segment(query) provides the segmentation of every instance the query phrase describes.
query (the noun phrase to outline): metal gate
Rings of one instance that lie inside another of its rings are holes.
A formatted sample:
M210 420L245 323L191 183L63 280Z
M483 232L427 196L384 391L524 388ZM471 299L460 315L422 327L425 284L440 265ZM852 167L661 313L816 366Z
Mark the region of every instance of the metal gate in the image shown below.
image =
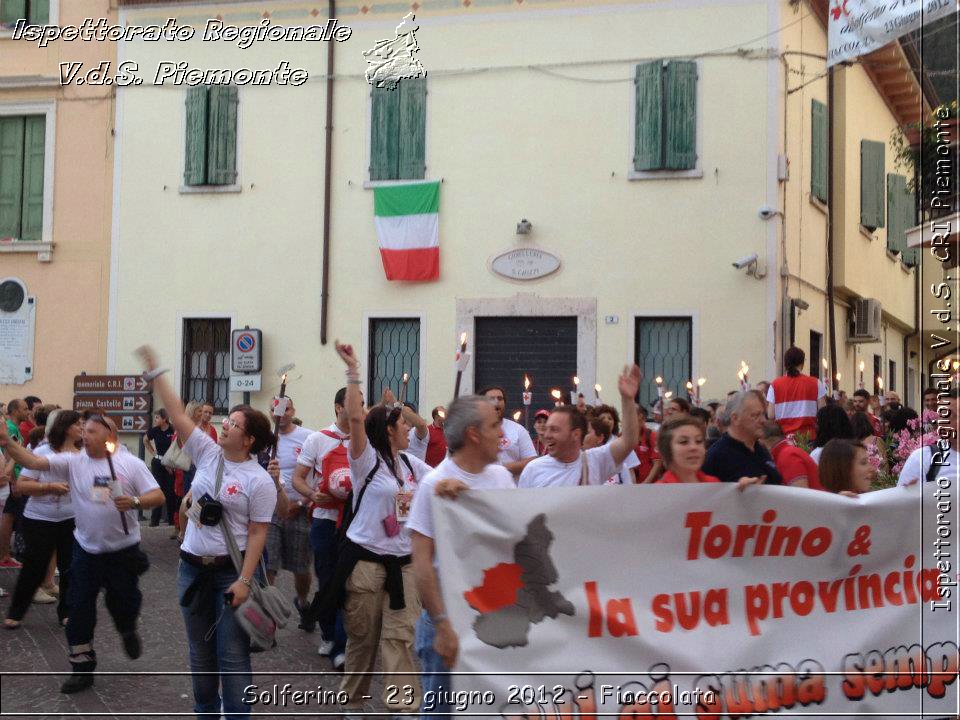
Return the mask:
M542 408L553 408L554 402L550 396L551 389L556 388L569 392L573 387L572 378L577 372L577 317L544 317L475 317L476 347L474 386L477 390L489 385L498 385L503 388L507 405L506 416L511 416L517 410L523 410L522 397L524 373L530 376L532 397L531 414Z
M686 383L692 379L692 319L688 317L637 317L635 328L635 359L643 374L639 396L640 404L648 408L658 397L655 377L662 377L665 390L673 391L674 396L687 396Z

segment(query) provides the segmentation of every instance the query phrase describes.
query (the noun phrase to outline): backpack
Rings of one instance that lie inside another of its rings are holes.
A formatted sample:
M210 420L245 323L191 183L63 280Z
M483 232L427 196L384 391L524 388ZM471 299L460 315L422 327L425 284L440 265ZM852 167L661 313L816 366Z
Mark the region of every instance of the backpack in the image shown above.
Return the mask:
M335 487L348 489L346 500L350 499L351 482L348 450L345 444L347 438L343 438L330 431L322 430L323 434L336 440L340 443L325 455L321 463L321 483L318 489L324 493L332 495L336 498L335 494L330 492L332 478ZM329 502L312 504L310 509L319 508L343 511L345 499L336 499Z

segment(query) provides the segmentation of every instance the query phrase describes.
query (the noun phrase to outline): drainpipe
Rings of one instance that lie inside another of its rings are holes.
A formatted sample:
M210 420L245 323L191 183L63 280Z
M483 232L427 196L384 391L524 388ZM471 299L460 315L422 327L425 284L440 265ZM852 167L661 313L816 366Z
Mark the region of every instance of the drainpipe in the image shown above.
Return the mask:
M835 87L835 67L831 66L828 70L828 115L829 121L828 144L828 213L826 253L827 254L826 285L828 309L829 349L831 371L830 386L835 390L839 389L836 379L837 363L835 328L834 285L834 245L836 217L836 179L834 175L834 160L836 128Z
M320 331L320 345L327 345L329 292L330 231L332 163L333 113L335 54L335 40L329 39L327 47L327 67L326 90L324 182L322 245L321 304ZM329 19L334 20L336 16L336 0L329 0L328 6Z

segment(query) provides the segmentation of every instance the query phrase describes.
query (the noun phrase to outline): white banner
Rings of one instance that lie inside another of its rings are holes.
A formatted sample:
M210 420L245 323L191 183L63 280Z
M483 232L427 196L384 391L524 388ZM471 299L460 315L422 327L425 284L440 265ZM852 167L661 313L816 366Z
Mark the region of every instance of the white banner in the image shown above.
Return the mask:
M933 21L957 12L958 0L831 0L828 12L828 67L873 51L890 42Z
M441 583L448 613L460 640L453 703L463 712L522 717L575 717L598 711L628 716L737 718L774 712L820 718L833 714L893 716L921 711L931 717L958 715L958 639L956 575L957 482L949 477L938 498L935 482L920 486L876 492L852 499L817 491L778 487L737 489L730 485L612 486L469 492L456 501L434 502Z

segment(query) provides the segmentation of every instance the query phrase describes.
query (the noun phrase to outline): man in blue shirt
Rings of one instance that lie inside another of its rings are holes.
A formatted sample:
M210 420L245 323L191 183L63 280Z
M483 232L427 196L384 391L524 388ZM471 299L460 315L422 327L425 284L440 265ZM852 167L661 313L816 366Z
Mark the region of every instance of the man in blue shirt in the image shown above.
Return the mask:
M716 477L725 482L736 482L743 477L766 477L765 485L782 485L782 479L768 450L759 440L763 433L764 407L762 400L755 391L740 391L730 397L722 412L729 428L708 450L702 472Z

